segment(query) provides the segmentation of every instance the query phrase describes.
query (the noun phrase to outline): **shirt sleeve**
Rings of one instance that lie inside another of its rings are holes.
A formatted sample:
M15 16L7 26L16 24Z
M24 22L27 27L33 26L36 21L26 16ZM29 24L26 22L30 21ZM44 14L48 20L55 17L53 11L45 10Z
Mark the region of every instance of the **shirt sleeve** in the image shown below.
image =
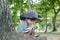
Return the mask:
M17 29L18 32L25 32L27 29L27 23L25 21L21 21L19 24L18 28Z
M22 23L19 23L19 25L17 29L17 32L22 32L23 31L23 27Z

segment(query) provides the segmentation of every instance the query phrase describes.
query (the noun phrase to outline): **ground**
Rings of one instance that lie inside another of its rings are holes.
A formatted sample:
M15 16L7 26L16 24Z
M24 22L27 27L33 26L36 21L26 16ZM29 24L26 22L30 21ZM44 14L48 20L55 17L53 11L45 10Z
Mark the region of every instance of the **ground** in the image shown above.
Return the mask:
M9 31L8 33L4 33L2 37L0 35L0 40L60 40L60 34L52 33L38 33L39 37L35 37L30 35L21 33L13 32L10 33Z
M40 36L46 36L47 38L47 40L60 40L60 34L58 33L41 33Z

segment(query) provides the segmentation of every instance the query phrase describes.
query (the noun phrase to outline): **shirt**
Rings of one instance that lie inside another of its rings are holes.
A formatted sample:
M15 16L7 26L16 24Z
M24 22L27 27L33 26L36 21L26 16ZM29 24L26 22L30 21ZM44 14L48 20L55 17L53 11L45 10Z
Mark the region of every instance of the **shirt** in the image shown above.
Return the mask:
M17 30L19 32L27 32L28 31L27 27L28 29L28 23L27 22L23 20L23 21L20 22L18 27ZM35 30L37 27L35 26L31 29Z

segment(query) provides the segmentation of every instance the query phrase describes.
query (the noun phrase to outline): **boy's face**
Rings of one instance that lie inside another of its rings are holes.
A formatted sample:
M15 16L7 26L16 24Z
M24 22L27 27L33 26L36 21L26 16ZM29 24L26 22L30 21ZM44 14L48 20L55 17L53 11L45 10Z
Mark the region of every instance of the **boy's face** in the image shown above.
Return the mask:
M32 18L34 19L28 18L26 18L27 23L30 25L34 24L36 19Z

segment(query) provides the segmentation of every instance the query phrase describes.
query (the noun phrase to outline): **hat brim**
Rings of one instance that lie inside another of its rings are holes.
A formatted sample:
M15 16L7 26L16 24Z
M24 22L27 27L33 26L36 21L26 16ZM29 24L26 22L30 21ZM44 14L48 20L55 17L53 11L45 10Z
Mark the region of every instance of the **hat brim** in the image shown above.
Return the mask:
M42 18L39 14L37 19L42 20L44 19Z
M41 20L43 20L43 19L39 14L38 17L34 17L26 15L27 14L22 14L20 17L21 20L24 20L26 18L33 18Z

